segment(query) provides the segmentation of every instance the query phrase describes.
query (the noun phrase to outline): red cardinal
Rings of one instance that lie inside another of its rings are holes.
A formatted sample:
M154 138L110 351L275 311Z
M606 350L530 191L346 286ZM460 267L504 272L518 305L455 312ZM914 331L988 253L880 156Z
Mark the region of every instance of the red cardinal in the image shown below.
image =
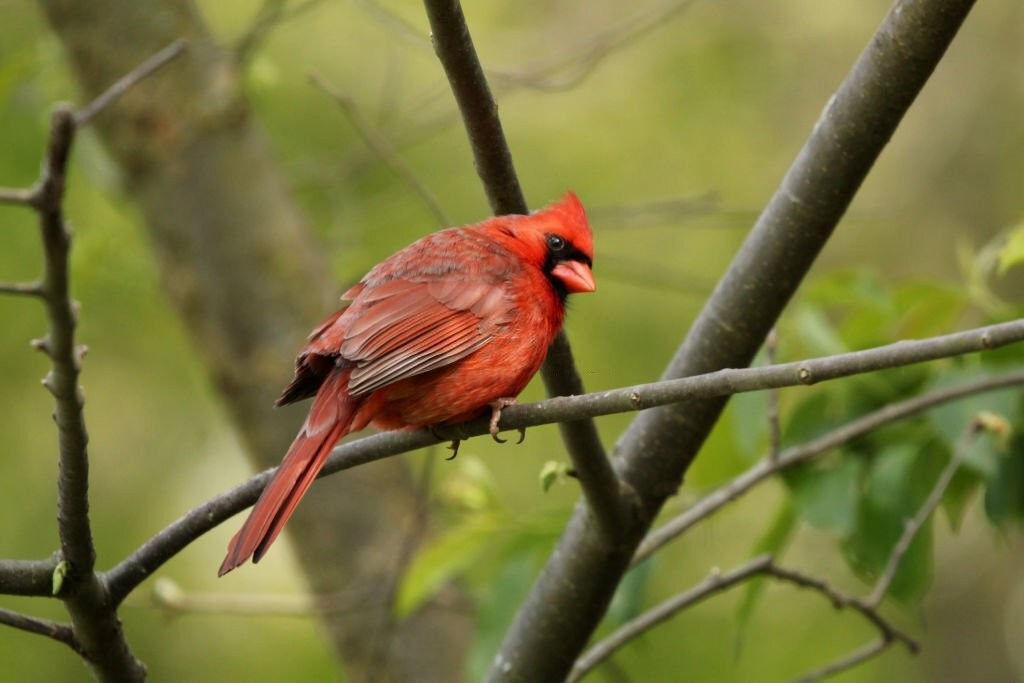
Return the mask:
M223 575L251 558L259 562L283 528L339 439L372 423L380 429L412 428L467 420L492 408L491 434L496 437L500 409L513 401L541 366L551 342L562 326L567 294L594 291L592 236L581 201L570 191L558 202L530 216L512 215L491 218L479 224L443 230L424 237L386 259L342 296L352 302L326 319L312 334L296 361L295 377L276 402L279 406L314 396L309 415L284 459L239 532L232 539L218 574Z

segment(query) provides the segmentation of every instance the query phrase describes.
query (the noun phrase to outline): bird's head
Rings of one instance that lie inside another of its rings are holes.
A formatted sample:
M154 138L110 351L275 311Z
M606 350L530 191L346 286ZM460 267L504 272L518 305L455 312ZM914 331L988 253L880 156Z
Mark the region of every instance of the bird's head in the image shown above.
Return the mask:
M500 229L518 242L522 255L536 264L549 279L557 292L563 297L570 293L594 292L597 286L592 272L593 256L593 236L582 204L573 192L568 191L560 200L528 216L517 216L502 224Z

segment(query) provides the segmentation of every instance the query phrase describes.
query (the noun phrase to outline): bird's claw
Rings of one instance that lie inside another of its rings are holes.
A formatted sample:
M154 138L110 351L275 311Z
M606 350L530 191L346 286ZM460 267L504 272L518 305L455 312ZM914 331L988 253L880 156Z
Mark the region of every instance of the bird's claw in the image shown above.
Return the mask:
M461 441L460 439L452 439L447 447L453 452L449 457L445 458L446 461L454 460L458 454L458 452ZM445 440L439 433L434 425L428 425L427 427L433 436L440 441Z
M445 458L446 461L450 461L455 459L458 454L459 447L462 441L458 439L453 439L450 443L448 447L452 452L452 453L449 457Z
M516 403L515 398L500 398L490 403L492 413L489 424L489 432L493 439L498 443L507 443L506 439L500 437L498 424L500 420L502 410L507 407ZM521 444L525 438L525 428L517 428L520 435L516 445Z

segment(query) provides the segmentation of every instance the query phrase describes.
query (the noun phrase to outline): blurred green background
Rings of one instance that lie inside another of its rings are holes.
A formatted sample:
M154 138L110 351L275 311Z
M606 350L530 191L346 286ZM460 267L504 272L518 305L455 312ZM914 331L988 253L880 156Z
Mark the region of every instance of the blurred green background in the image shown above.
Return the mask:
M587 389L596 390L655 380L832 93L890 6L886 1L699 2L659 18L661 4L574 2L468 3L467 18L499 99L503 121L529 202L538 207L572 187L588 207L596 235L598 294L574 299L567 327ZM812 317L826 308L831 320L885 298L885 323L870 330L834 324L849 347L959 329L1020 311L1020 276L985 279L1002 308L977 293L980 251L1024 217L1024 5L1014 0L992 0L979 5L879 162L815 269L818 296L802 296L780 330L780 359L823 352ZM477 220L489 214L447 84L430 48L422 8L415 3L315 2L276 28L254 55L244 77L247 95L303 208L332 256L339 293L382 257L439 225L426 207L364 144L333 101L308 81L314 72L350 96L439 199L454 224ZM92 510L100 567L109 567L181 513L248 476L250 470L192 347L161 294L145 231L97 141L86 131L75 147L67 210L74 227L74 295L83 304L79 340L90 347L83 376L92 461ZM434 496L451 533L426 572L446 576L462 568L479 607L478 634L468 667L481 671L578 495L572 482L542 492L537 476L544 462L562 459L555 428L532 429L522 447L468 441L455 462L434 465ZM1019 529L995 530L975 499L956 534L944 518L934 524L934 563L923 602L890 605L886 612L925 643L916 659L898 648L845 676L846 681L1024 681L1024 546ZM853 614L835 612L819 596L772 584L749 619L738 622L739 591L698 606L621 652L613 668L594 675L596 681L765 681L789 679L845 653L875 635ZM155 680L342 680L314 618L170 613L151 604L149 581L120 612L130 641ZM0 296L0 557L40 559L56 548L54 485L56 454L50 396L38 386L47 364L27 343L46 329L38 303ZM60 48L30 3L0 3L0 186L24 186L36 178L52 104L77 97ZM748 557L776 519L787 489L773 482L688 535L625 587L609 619L613 621ZM284 544L258 566L217 582L215 570L235 522L199 540L158 572L192 593L300 594L304 588ZM750 464L766 444L763 404L752 398L731 408L670 508L676 510ZM38 637L3 628L0 632L2 679L13 681L82 680L89 674L70 651ZM867 588L844 564L835 530L799 525L786 548L785 560L857 593ZM40 251L32 213L0 205L0 281L32 279L39 271ZM226 46L243 35L260 2L228 0L198 4ZM646 19L655 25L587 64L591 49ZM63 619L58 603L2 597L2 606ZM845 278L879 287L860 298L829 299L829 286ZM628 414L598 421L609 446L630 420ZM783 393L784 423L794 414L807 390ZM926 299L932 308L912 320L906 313ZM438 454L411 454L415 467ZM1018 349L1003 355L1006 363L1024 359ZM523 398L543 396L536 381Z

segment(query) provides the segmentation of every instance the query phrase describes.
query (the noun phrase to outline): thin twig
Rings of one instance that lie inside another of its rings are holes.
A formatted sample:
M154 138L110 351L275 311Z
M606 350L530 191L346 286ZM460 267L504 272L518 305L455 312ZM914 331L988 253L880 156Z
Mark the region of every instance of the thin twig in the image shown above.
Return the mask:
M166 47L154 54L113 84L88 104L74 114L74 124L79 127L84 126L99 113L136 84L170 62L184 51L187 43L184 39L178 39Z
M725 573L715 570L701 583L664 601L627 622L592 646L576 660L566 683L574 683L580 680L588 673L622 647L656 626L672 617L682 610L763 572L772 564L772 556L762 555Z
M37 200L38 194L37 188L0 188L0 204L8 204L33 206Z
M780 471L824 454L883 426L912 416L942 404L968 396L1024 384L1024 370L970 381L961 385L939 389L882 408L847 423L807 443L787 449L775 460L766 457L727 483L702 498L689 508L648 535L640 546L633 559L634 565L649 557L664 545L678 537L701 520L709 516L728 503L738 498L762 481Z
M309 79L335 101L349 120L355 130L370 150L402 179L412 191L416 193L435 217L436 221L440 227L448 227L451 222L436 196L417 176L414 170L405 161L383 135L367 121L350 97L339 91L318 74L312 74Z
M890 645L890 641L883 637L871 642L842 658L819 669L810 672L793 681L796 683L810 683L824 679L855 667L885 651Z
M0 294L4 294L35 297L39 297L43 296L43 291L41 283L37 282L18 282L14 283L0 282Z
M255 17L249 27L237 42L234 51L235 64L243 66L249 61L256 50L266 39L272 31L286 21L294 18L319 4L323 0L307 0L290 9L286 7L287 0L264 0Z
M904 557L915 537L940 503L945 492L966 456L970 446L982 428L981 422L976 419L967 428L963 436L957 443L949 462L940 474L928 496L914 516L905 522L903 533L892 548L886 567L880 575L870 595L865 598L866 605L877 607L885 597L898 571Z
M620 627L590 648L577 659L567 680L571 683L578 681L616 651L656 626L695 604L759 575L766 575L802 588L810 589L826 597L834 607L855 610L878 629L886 643L901 642L914 654L920 649L918 643L895 627L877 612L875 608L833 587L827 581L776 565L771 555L761 555L725 573L715 570L701 583L658 604Z
M257 616L280 616L303 617L321 613L316 600L310 595L273 595L261 594L255 595L187 592L170 578L160 578L155 582L150 599L152 604L170 614L204 614ZM131 606L140 606L139 603L132 601Z
M45 636L66 645L80 655L84 655L84 651L78 642L70 625L58 623L53 621L36 618L6 609L0 608L0 624L27 632Z
M67 105L58 105L53 112L46 153L39 180L31 190L14 194L37 211L43 252L43 275L41 283L11 288L43 298L50 327L44 339L35 344L50 357L52 368L43 383L55 399L54 419L58 428L57 519L61 558L55 563L5 563L0 567L19 577L19 589L40 590L44 585L42 571L50 570L51 592L63 601L71 618L71 628L5 612L7 624L44 634L70 645L87 660L98 680L143 681L146 669L134 656L102 582L94 572L96 555L89 518L89 479L88 438L83 412L84 400L78 381L85 349L76 344L77 306L70 298L69 256L72 236L65 221L63 206L69 157L78 127L84 125L140 80L182 52L184 41L177 41L141 64L76 113Z
M835 608L840 609L846 608L851 609L859 613L879 631L887 642L902 642L912 654L917 654L920 648L917 641L903 633L886 620L877 610L875 606L868 605L863 600L849 595L833 587L827 581L800 572L773 564L764 572L778 579L784 580L800 587L812 589L828 598Z
M903 641L915 655L918 649L916 643L908 640L900 633L889 628L878 612L878 608L895 578L904 557L914 539L927 520L934 512L978 433L985 427L981 418L974 418L958 442L950 461L943 470L914 517L906 521L903 533L893 546L886 566L867 598L850 600L850 605L872 620L881 632L881 638L825 666L815 670L797 680L802 681L818 681L854 667L882 653L895 642Z
M671 19L694 4L696 0L671 0L659 7L635 16L619 20L615 24L615 28L603 35L593 38L585 45L571 54L558 57L541 66L528 67L523 73L488 70L488 74L498 83L505 87L515 86L547 91L563 91L576 87L592 74L605 59L629 44L666 25Z

